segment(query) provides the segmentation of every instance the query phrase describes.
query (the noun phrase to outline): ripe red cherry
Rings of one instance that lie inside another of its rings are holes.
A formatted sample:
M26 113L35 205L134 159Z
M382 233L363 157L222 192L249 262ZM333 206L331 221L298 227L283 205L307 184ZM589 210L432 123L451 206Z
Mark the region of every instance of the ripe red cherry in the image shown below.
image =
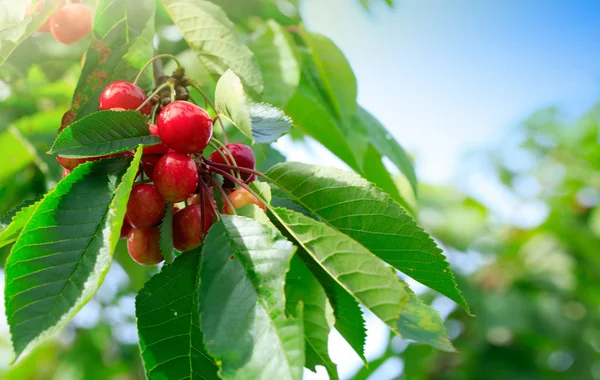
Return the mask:
M128 220L124 220L123 223L120 234L120 239L127 239L129 232L134 228L126 221Z
M207 200L205 200L204 215L204 224L201 223L202 215L202 207L198 204L193 204L175 213L173 217L173 244L175 249L181 252L188 251L199 246L204 239L213 222L213 211Z
M150 229L144 230L134 228L129 232L127 240L127 245L129 253L133 260L142 265L155 265L163 261L163 256L160 249L160 231L158 227L155 227Z
M154 185L148 184L140 184L133 187L127 206L126 219L134 228L146 229L158 224L163 218L165 210L165 201L159 194Z
M156 165L160 160L163 156L147 156L142 158L143 169L148 178L152 180L154 172Z
M233 143L225 145L233 157L238 167L254 170L256 163L254 154L252 150L249 146L239 143ZM210 155L209 159L213 162L232 166L233 163L226 161L224 157L217 150ZM256 175L246 172L240 172L241 179L248 183L252 182L256 179ZM225 187L234 187L234 184L230 181L226 180L223 185ZM222 147L221 152L229 159L230 159Z
M119 80L108 85L103 91L100 97L99 106L99 110L114 110L117 108L128 110L135 110L148 98L141 88L134 84L126 81ZM148 115L150 114L152 107L151 103L149 102L139 111L142 113Z
M147 147L145 147L143 152L145 155L148 154L163 154L167 153L169 149L163 142L159 144ZM158 127L154 124L149 124L149 129L151 134L155 136L158 136Z
M168 153L161 158L156 165L153 174L153 180L157 190L163 198L170 202L176 203L183 201L195 193L197 188L199 179L198 170L194 161L188 155L172 152L174 153Z
M88 36L92 28L92 16L90 11L84 4L70 3L65 5L57 11L51 16L49 21L50 27L50 31L56 40L64 44L70 45L80 41Z
M247 190L243 188L239 188L233 192L228 196L233 206L237 209L242 207L248 204L252 204L256 205L266 212L266 205L260 201L260 200ZM223 207L223 212L229 215L233 215L234 213L227 202L224 202Z
M185 101L175 101L166 106L159 114L157 123L159 134L163 142L169 147L177 152L190 154L200 152L205 149L211 139L213 131L213 122L209 114L202 108L192 103Z
M70 170L70 171L77 167L77 166L90 160L92 159L87 158L70 158L58 156L56 158L58 163L65 169Z

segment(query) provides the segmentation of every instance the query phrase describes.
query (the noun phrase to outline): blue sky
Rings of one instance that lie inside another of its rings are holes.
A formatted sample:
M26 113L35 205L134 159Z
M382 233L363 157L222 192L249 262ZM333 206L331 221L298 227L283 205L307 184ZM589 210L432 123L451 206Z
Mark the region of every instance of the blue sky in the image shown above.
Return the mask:
M370 15L364 12L356 0L306 0L303 11L308 27L333 39L344 51L357 75L359 86L359 101L383 121L401 143L417 156L417 171L425 181L446 182L452 177L461 155L469 149L492 144L510 127L533 111L548 105L559 105L572 114L583 111L600 97L600 1L546 0L397 0L396 8L391 10L381 1Z

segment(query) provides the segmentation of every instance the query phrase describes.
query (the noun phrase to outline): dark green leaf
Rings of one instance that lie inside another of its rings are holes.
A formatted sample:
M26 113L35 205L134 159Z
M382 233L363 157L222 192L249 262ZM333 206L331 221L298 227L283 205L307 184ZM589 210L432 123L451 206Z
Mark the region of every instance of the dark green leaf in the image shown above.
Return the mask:
M173 220L174 206L172 203L167 203L165 214L162 220L160 228L160 248L166 263L172 263L175 258L175 253L173 247L173 228L172 224Z
M201 325L207 350L217 361L221 368L219 374L224 379L301 379L304 362L304 343L301 310L297 319L286 318L284 289L285 277L295 247L274 228L245 217L222 215L222 219L212 227L205 241L201 270L200 301Z
M301 65L299 55L297 51L296 45L289 33L283 27L273 20L269 20L263 25L261 30L250 43L250 47L255 54L262 73L264 84L264 90L262 100L267 103L283 108L287 103L294 93L300 81L300 73Z
M85 55L85 63L73 97L72 110L77 120L97 110L100 94L107 85L117 80L133 81L139 71L153 55L155 0L99 0L95 14L91 44ZM147 70L140 84L143 88L148 89L151 83L151 70Z
M198 0L161 0L175 24L180 28L186 41L196 54L203 65L213 74L223 75L229 68L239 77L246 88L256 94L261 93L263 89L263 85L259 67L255 60L252 51L239 40L234 24L227 17L226 13L216 5L208 1Z
M15 352L18 356L27 348L33 346L61 329L93 295L100 285L111 263L112 255L119 238L129 196L141 160L141 148L133 159L123 157L81 164L53 190L44 197L14 245L5 267L6 277L5 299L7 316Z
M66 157L96 157L134 149L140 144L151 145L160 143L160 139L156 136L151 135L146 122L146 117L137 111L101 111L89 115L75 122L61 132L54 143L49 153Z
M268 104L261 103L259 104L253 104L250 106L250 110L252 126L252 133L255 143L271 143L275 141L283 135L289 132L293 123L291 119L282 111Z
M306 351L306 362L305 367L315 372L317 364L325 367L331 379L338 379L337 366L331 361L328 351L328 339L330 331L335 322L333 309L323 288L298 256L293 256L290 266L290 270L287 275L285 288L286 294L287 312L293 316L299 303L304 304L304 331Z
M283 163L275 166L266 173L269 178L282 189L286 196L343 233L348 235L376 255L407 275L454 300L468 311L468 307L455 282L454 275L441 250L430 237L403 209L386 194L354 173L332 168L295 163Z
M207 354L203 344L203 336L200 327L200 316L198 307L199 295L201 248L183 254L170 265L165 265L160 273L156 275L145 285L136 298L136 316L142 354L148 379L220 379L217 374L218 368L211 357Z

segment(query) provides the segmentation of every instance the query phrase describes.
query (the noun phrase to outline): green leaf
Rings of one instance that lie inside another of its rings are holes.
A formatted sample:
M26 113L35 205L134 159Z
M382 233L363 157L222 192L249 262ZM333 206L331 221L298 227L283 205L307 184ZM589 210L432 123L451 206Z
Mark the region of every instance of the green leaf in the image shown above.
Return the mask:
M37 31L60 6L59 2L46 2L43 7L42 12L25 18L27 7L30 6L28 1L14 2L16 1L2 1L0 4L0 67L1 69L15 49L32 34Z
M222 215L221 220L214 225L209 232L204 245L201 271L200 298L201 325L207 350L220 365L220 376L225 379L301 379L304 362L304 344L301 311L297 320L285 316L284 282L295 247L274 228L245 217Z
M169 202L166 207L165 214L162 220L160 228L160 248L166 263L172 263L175 258L175 253L173 247L173 221L174 205Z
M216 5L208 1L196 0L161 0L173 21L180 29L185 39L191 48L197 55L201 63L213 74L223 75L229 68L239 77L246 88L255 94L262 93L263 85L260 70L251 50L240 41L234 25L227 17L226 13Z
M20 210L13 216L10 224L0 231L0 247L3 247L7 245L16 241L21 232L39 206L39 202L24 207Z
M6 312L15 353L18 357L26 349L32 347L61 329L96 292L109 268L114 250L119 238L129 196L141 160L141 148L133 159L124 157L86 163L79 166L44 197L14 245L5 267L6 279L5 296Z
M72 110L77 120L97 110L100 94L107 85L117 80L133 81L139 71L154 54L153 40L154 36L154 26L155 0L99 0L95 13L91 43L85 55L85 63L73 97ZM148 89L151 85L151 70L147 70L140 83L143 88Z
M203 344L203 335L200 329L200 316L198 307L199 297L198 289L200 280L201 247L183 254L170 265L165 265L161 272L148 281L136 298L136 313L141 352L148 379L220 379L217 374L218 368L211 357L207 354Z
M398 327L401 332L404 339L409 339L419 343L427 344L441 350L451 352L456 351L449 339L442 319L439 312L431 306L425 304L406 286L410 295L410 300L408 305L401 315L398 323Z
M300 74L301 66L299 54L295 44L290 34L283 27L273 20L268 20L250 42L249 45L255 55L261 70L264 82L264 90L262 100L267 103L283 108L293 95L300 81Z
M136 111L100 111L89 115L75 122L63 130L56 139L49 153L66 157L95 157L132 150L140 144L151 145L160 143L159 137L151 135L146 121L147 117Z
M330 359L328 351L328 336L335 322L333 309L324 290L317 280L298 256L293 256L290 266L290 270L287 275L285 287L286 295L286 305L288 314L294 315L297 305L301 302L304 306L303 316L304 320L304 334L306 350L306 362L305 367L315 372L317 364L325 367L331 380L338 379L337 367Z
M393 331L399 334L397 322L401 312L408 304L409 296L400 280L383 262L361 245L346 235L323 223L296 212L278 207L275 212L279 221L308 256L303 258L309 267L315 263L346 292L381 319Z
M253 134L252 129L252 122L250 108L240 79L232 70L227 70L221 77L217 83L215 94L215 104L216 110L220 115L224 115L228 119L247 137L251 139Z
M298 163L283 163L272 167L266 174L274 184L282 188L284 194L291 200L348 236L397 269L425 285L452 299L468 311L468 306L459 291L452 272L441 250L430 237L403 209L386 194L356 174L337 169Z
M253 104L250 106L250 110L252 126L252 133L255 143L272 143L278 139L283 135L288 133L292 126L293 122L283 111L268 104L261 103L259 104Z
M30 165L34 164L35 160L35 155L18 133L13 127L9 127L8 129L0 133L0 145L2 148L0 151L0 160L6 164L0 165L0 183L7 181L11 181L14 176Z

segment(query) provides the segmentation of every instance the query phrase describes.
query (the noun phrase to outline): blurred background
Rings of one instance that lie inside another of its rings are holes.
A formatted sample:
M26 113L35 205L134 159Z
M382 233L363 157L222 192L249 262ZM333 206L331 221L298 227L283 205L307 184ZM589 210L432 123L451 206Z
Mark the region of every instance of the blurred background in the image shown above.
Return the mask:
M458 309L454 303L410 281L411 286L441 312L458 353L449 354L391 337L385 326L368 316L367 368L335 332L330 341L331 355L344 379L600 379L600 34L600 2L560 0L430 0L337 0L265 1L292 12L298 7L308 29L328 36L343 50L357 75L360 103L374 114L414 158L419 181L418 216L421 223L439 241L452 265L475 318ZM20 49L11 59L11 66L0 75L0 148L10 160L0 165L0 216L24 200L46 192L48 178L60 178L59 166L51 159L35 153L50 145L75 88L85 44L67 47L54 43L50 36L35 35L27 49ZM10 342L6 320L0 320L0 379L144 379L139 356L134 314L134 295L154 271L134 264L121 246L101 290L56 340L46 343L17 365L9 368ZM274 146L290 160L347 167L326 149L306 136L295 135L281 139ZM183 53L181 38L164 15L157 17L158 34L155 40L160 50ZM236 9L242 0L221 0L227 10ZM325 371L305 374L307 379L327 379ZM2 264L9 250L0 249Z

